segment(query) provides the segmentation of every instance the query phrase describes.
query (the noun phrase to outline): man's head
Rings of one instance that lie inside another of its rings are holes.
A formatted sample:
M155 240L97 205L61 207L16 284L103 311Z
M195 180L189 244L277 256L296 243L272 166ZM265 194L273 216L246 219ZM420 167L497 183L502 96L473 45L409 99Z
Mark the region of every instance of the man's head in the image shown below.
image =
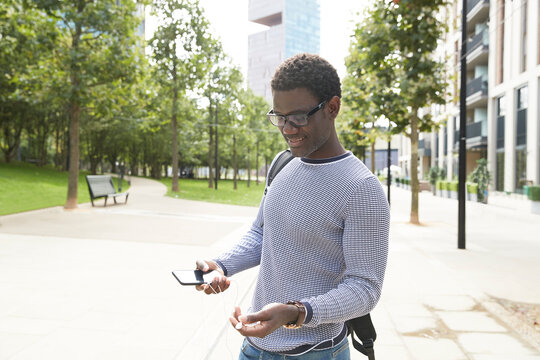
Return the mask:
M306 157L316 159L331 157L342 154L344 150L339 141L336 133L334 121L339 111L341 94L340 81L336 71L328 62L317 55L309 54L298 54L288 59L282 64L277 69L271 83L273 98L273 108L268 115L270 121L279 128L290 148L293 155L299 157Z
M297 88L305 88L321 102L330 100L334 96L341 98L341 86L339 77L334 67L326 60L315 54L302 53L294 56L284 61L277 69L271 82L272 91L282 91L293 90Z

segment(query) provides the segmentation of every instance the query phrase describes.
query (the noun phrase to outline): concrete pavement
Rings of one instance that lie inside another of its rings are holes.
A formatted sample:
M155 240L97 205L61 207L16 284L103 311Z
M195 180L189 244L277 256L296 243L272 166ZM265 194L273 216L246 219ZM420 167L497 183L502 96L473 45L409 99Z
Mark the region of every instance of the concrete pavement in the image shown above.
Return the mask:
M157 181L133 178L128 204L101 208L84 204L74 211L53 208L0 217L0 359L236 359L242 338L227 323L227 318L236 303L247 310L256 274L256 269L235 276L230 290L218 296L204 296L190 288L180 286L170 273L173 269L191 268L196 258L213 256L229 246L246 230L256 213L256 208L204 203L163 197L166 188ZM456 250L457 201L420 193L420 227L407 224L410 192L392 186L392 218L389 263L382 298L372 315L379 336L376 342L377 359L540 359L539 332L502 306L499 298L516 302L540 304L540 288L537 284L540 273L540 216L501 207L467 203L467 250ZM365 358L353 350L353 359Z

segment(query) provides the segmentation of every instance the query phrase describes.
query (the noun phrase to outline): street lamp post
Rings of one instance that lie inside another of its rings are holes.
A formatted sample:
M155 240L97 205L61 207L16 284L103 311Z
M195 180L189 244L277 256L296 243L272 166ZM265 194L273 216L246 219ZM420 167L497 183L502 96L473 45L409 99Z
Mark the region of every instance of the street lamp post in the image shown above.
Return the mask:
M461 75L460 98L460 119L459 142L459 172L458 205L458 249L466 249L465 222L465 192L466 186L465 182L466 172L466 92L467 83L466 80L467 64L466 60L467 52L467 0L462 0L462 30L461 65Z

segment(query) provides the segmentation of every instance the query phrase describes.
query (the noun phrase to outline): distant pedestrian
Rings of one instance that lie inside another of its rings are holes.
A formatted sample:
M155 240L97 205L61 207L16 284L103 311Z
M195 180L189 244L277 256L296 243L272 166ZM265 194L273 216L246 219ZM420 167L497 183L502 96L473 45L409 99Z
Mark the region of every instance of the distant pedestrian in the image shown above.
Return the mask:
M237 308L229 321L245 338L239 359L259 359L263 352L268 359L289 354L295 359L350 359L345 321L367 314L376 306L381 293L387 260L389 225L389 207L379 181L358 158L344 148L338 138L334 123L341 106L341 86L336 70L323 58L310 54L300 54L286 60L276 71L271 83L273 98L273 108L267 115L270 122L279 128L295 158L282 169L263 196L257 217L251 228L234 247L213 260L196 261L202 271L217 270L223 274L210 284L197 287L209 294L226 290L230 284L229 277L239 272L259 265L260 269L251 307L247 315Z

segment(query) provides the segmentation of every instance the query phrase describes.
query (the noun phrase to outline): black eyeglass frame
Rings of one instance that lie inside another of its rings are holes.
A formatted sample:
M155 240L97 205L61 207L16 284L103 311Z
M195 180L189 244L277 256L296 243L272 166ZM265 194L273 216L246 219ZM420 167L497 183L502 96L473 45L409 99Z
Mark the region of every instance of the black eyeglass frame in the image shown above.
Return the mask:
M280 115L274 113L272 108L267 114L267 117L271 124L278 127L284 126L286 122L289 122L293 127L297 128L309 125L308 118L324 107L326 100L318 104L315 108L304 114L300 114ZM290 119L293 117L302 117L302 121L306 123L298 124L298 123ZM282 122L280 125L280 119ZM273 121L274 118L276 122Z

